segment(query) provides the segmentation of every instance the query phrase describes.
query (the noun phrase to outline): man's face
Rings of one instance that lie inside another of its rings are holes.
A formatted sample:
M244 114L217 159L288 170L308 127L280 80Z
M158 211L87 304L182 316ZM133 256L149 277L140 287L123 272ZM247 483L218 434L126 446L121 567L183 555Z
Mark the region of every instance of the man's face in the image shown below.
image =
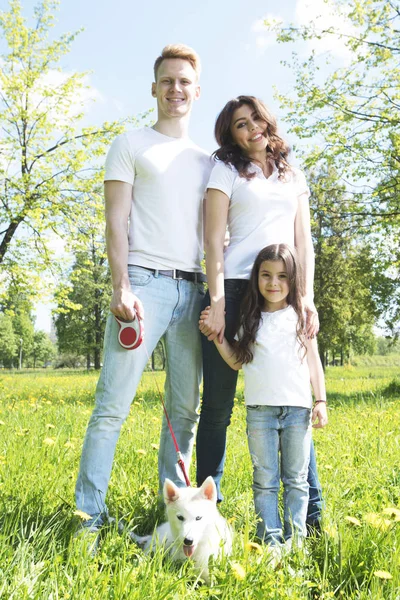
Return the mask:
M194 100L199 99L200 91L195 70L187 60L179 59L164 59L158 70L156 82L152 84L152 95L157 98L158 114L168 118L181 118L190 113L192 106Z

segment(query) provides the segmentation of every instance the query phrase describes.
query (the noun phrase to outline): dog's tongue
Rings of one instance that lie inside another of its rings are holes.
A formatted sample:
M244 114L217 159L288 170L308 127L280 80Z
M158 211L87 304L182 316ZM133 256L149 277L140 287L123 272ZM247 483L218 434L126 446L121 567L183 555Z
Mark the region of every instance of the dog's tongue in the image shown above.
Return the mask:
M183 545L183 549L184 553L187 557L191 557L193 555L195 547L193 546L189 546Z

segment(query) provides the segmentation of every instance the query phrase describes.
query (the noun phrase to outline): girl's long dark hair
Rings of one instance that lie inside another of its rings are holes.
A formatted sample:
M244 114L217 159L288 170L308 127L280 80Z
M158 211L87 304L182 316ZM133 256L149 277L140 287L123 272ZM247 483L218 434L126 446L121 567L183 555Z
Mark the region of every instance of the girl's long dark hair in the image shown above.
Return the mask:
M262 101L253 96L248 96L242 95L229 101L222 110L217 118L215 128L215 137L220 147L214 153L215 157L226 164L230 164L235 167L240 176L250 180L255 176L255 172L251 169L252 161L249 157L245 155L239 146L234 142L231 131L232 118L235 111L244 105L248 105L256 114L258 117L266 123L266 132L268 143L266 150L266 157L273 161L279 172L279 177L282 178L287 170L290 169L287 159L290 149L287 143L278 135L276 119L269 111Z
M239 326L239 339L233 347L239 363L250 363L253 359L254 345L261 320L261 314L266 301L259 291L258 281L260 266L265 261L275 261L282 260L286 268L288 278L289 292L286 300L288 304L292 306L298 317L296 332L300 347L305 350L304 335L305 321L302 308L302 297L304 293L304 282L299 262L296 257L295 250L286 244L273 244L262 249L256 257L252 270L248 287L241 304Z

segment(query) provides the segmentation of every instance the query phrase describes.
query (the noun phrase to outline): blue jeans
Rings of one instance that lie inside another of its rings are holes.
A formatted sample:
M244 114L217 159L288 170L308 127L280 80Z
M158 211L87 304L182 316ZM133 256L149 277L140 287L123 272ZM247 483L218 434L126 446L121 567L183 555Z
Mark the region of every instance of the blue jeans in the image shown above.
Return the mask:
M306 522L309 488L307 480L310 452L311 432L310 409L290 406L247 406L247 426L248 442L253 468L253 486L255 509L260 520L257 525L257 536L266 542L273 545L295 536L299 539L306 537ZM284 489L284 524L283 529L278 507L278 496L281 478Z
M164 339L166 355L166 377L164 393L164 400L188 473L191 460L196 425L198 420L199 390L201 379L201 347L198 320L204 293L203 284L180 280L157 274L143 268L128 266L132 292L142 300L144 308L144 343L136 350L126 350L120 346L117 339L118 325L113 315L109 316L105 332L103 365L95 394L95 407L89 422L84 442L76 488L76 507L93 517L86 525L101 525L106 509L105 500L113 462L116 445L122 425L128 415L140 379L149 357L160 339ZM160 490L166 476L180 486L186 485L180 468L177 464L176 453L166 421L163 416L159 452L159 480Z
M203 334L201 338L203 359L203 393L196 445L197 469L197 484L201 485L209 475L213 476L216 483L219 501L223 499L221 491L221 480L223 473L225 458L227 428L230 423L236 389L238 372L230 368L221 357L213 342L209 342ZM247 289L248 280L225 279L225 305L226 313L225 317L226 325L225 336L231 342L237 329L241 301ZM314 446L311 442L310 464L308 476L309 488L309 505L307 519L307 524L314 525L320 521L323 505L322 492L318 477ZM202 308L210 304L209 294L207 292Z

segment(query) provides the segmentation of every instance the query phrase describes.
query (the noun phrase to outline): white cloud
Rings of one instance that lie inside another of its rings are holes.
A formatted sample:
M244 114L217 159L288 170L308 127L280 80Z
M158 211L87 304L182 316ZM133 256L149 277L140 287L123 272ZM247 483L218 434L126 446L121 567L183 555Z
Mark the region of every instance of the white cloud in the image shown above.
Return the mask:
M265 16L254 21L251 27L251 31L255 34L255 43L257 48L263 52L263 51L272 46L276 44L276 37L274 33L268 31L265 25L265 21L268 21L269 24L275 25L279 24L283 22L282 18L278 16L270 14L266 14Z

